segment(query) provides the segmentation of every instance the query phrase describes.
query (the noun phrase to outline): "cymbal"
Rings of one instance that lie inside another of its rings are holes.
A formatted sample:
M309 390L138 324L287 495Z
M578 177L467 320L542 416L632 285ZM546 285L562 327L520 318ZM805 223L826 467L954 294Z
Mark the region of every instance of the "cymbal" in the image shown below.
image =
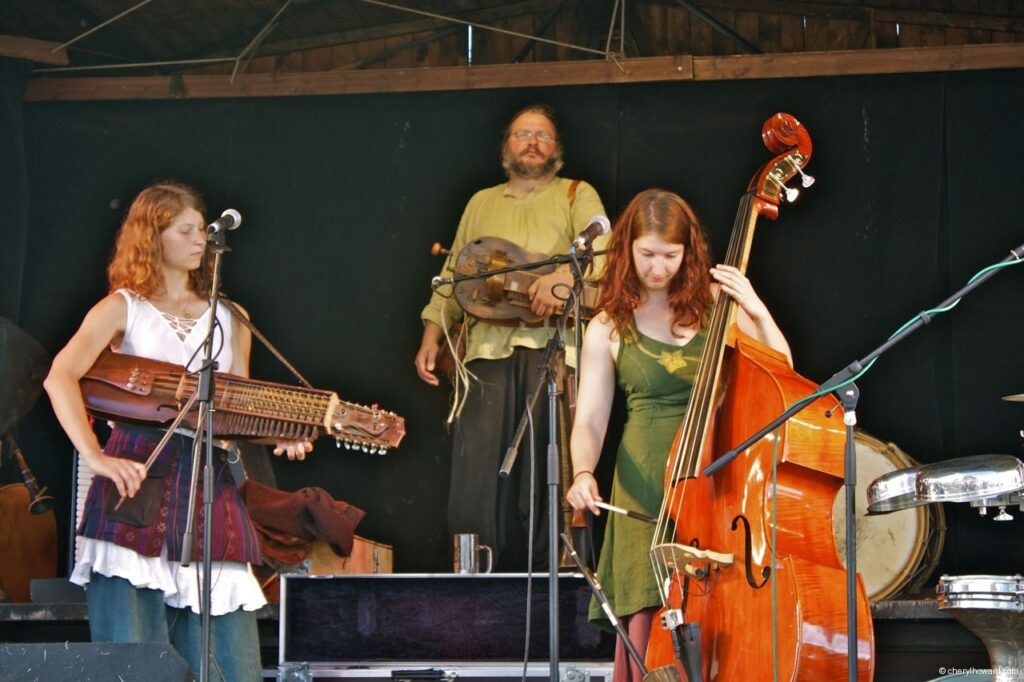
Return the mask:
M1024 402L1024 394L1018 394L1005 396L1001 399L1008 401L1015 402Z

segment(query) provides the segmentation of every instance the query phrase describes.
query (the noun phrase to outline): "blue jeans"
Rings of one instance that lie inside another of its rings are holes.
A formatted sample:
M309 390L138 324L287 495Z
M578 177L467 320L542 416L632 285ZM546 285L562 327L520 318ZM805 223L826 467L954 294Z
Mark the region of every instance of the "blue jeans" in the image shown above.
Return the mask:
M93 642L169 642L181 655L198 678L202 659L202 618L187 608L176 608L165 605L162 591L135 587L123 578L106 576L93 572L86 590L91 638ZM256 617L254 612L239 610L211 618L211 656L210 679L219 682L259 682L262 673Z

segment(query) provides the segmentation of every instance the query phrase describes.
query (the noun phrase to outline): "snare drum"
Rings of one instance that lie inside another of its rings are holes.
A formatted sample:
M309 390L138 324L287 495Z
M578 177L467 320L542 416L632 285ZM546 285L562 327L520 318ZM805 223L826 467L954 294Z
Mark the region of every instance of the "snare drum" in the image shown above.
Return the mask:
M989 655L994 682L1024 682L1024 578L1020 575L1007 576L979 575L954 576L942 575L936 588L939 608L947 611L980 639L985 645Z
M936 568L945 538L945 518L941 505L926 505L882 515L867 516L867 485L881 475L918 465L914 460L892 443L885 443L859 429L855 434L857 480L855 505L857 568L870 601L874 602L888 599L902 592L913 593L920 590ZM846 517L845 484L839 490L833 505L833 528L841 562L845 567Z

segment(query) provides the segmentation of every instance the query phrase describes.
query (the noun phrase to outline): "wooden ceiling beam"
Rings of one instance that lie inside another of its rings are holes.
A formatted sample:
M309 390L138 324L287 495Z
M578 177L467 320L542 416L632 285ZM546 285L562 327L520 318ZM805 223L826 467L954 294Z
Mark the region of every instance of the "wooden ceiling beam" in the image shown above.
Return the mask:
M538 87L582 84L682 80L692 79L693 61L690 55L626 60L621 65L600 59L553 62L404 69L339 70L316 72L241 74L231 84L229 75L148 76L107 78L33 78L28 81L25 101L108 100L190 98L355 94L385 92L448 91L519 87Z
M723 80L910 73L939 72L1008 68L1024 68L1024 43L1000 43L992 44L932 47L745 55L694 58L694 80Z
M50 64L63 66L68 64L68 58L66 49L60 47L60 43L29 38L0 34L0 56L12 57L27 60L38 63Z
M624 59L619 64L601 59L504 65L330 71L326 72L242 74L232 83L229 76L213 75L94 78L30 78L25 95L26 101L115 100L357 94L387 92L449 91L481 89L663 81L726 80L957 71L983 69L1024 68L1024 43L1004 43L985 45L793 53L715 57L674 56Z
M884 22L938 27L1009 32L1024 32L1024 18L1003 17L994 15L911 9L899 9L888 6L878 6L871 4L850 5L809 0L696 0L696 4L706 8L755 12L774 15L779 14L853 20ZM675 0L646 0L661 4L675 4Z

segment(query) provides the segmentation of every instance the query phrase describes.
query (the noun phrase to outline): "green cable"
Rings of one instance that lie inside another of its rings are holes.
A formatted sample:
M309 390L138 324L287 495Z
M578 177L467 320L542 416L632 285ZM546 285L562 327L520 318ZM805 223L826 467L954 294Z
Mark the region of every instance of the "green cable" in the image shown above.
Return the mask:
M772 484L773 488L772 511L772 538L771 561L772 603L773 674L774 682L778 682L779 677L778 662L778 639L777 632L778 624L776 571L777 565L777 522L777 471L779 434L781 426L776 429L773 448Z
M777 513L777 474L778 450L780 425L776 430L773 446L772 484L773 488L772 511L772 543L771 558L772 606L773 624L772 633L773 669L774 681L778 682L777 619L776 563ZM787 410L799 405L803 407L820 397L833 392L856 381L870 370L878 359L877 356L852 377L833 387L819 390L791 404ZM931 317L947 312L957 306L962 299L958 298L945 307L926 310L910 319L889 336L889 341L924 315ZM987 266L970 278L969 285L987 272L1002 268L1022 264L1024 260L1019 260L1002 262Z

